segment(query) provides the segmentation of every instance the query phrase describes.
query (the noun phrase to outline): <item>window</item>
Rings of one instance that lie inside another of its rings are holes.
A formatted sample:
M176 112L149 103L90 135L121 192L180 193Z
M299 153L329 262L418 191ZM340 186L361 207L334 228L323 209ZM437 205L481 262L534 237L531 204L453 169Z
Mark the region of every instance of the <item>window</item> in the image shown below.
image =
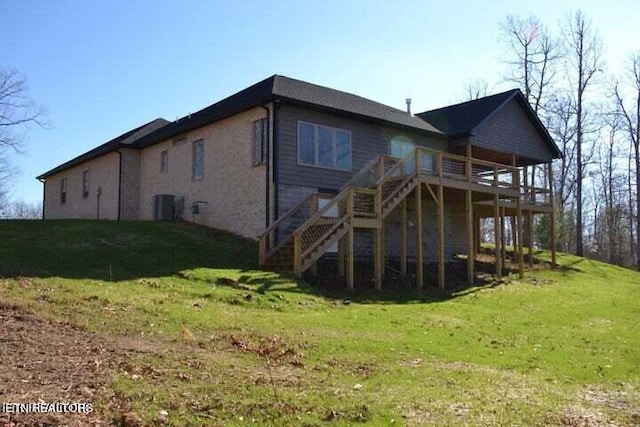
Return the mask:
M82 197L85 198L89 197L90 187L90 171L88 170L84 170L82 176Z
M268 120L266 118L254 122L254 151L253 164L254 166L264 164L267 162L267 148L269 136Z
M168 170L168 150L165 150L160 153L160 168L162 173L166 173Z
M203 179L204 175L204 140L198 140L193 143L193 155L192 172L193 180L199 180Z
M298 122L298 163L308 165L339 169L347 170L351 170L352 153L351 152L351 132L345 130L304 122Z
M62 178L60 182L60 203L62 204L66 203L67 187L67 183L66 178Z

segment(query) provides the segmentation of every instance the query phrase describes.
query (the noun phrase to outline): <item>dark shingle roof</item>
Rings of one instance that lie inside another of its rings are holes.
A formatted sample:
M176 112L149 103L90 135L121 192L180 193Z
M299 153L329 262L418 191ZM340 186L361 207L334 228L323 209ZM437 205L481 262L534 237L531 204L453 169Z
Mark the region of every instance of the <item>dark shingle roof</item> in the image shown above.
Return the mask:
M274 75L197 112L181 118L161 129L136 142L135 146L141 148L148 146L230 116L253 107L275 100L289 101L294 103L317 107L335 112L381 123L405 127L440 135L440 131L425 121L406 112L356 95L294 79L279 75Z
M469 136L511 100L515 99L521 105L542 138L549 146L555 157L560 157L561 153L554 141L519 89L513 89L505 92L453 105L420 113L416 115L434 125L452 139L460 138Z
M421 130L433 133L440 134L441 132L429 123L404 111L352 94L329 88L282 76L274 76L274 83L273 94L283 98L307 104L319 106L332 110L378 120L382 122Z
M118 149L118 148L131 147L136 141L145 136L170 123L170 122L161 118L159 118L152 121L127 132L89 151L44 173L37 177L39 180L60 172Z
M509 91L461 103L417 114L417 116L431 123L446 134L452 138L468 136L472 131L485 121L503 105L515 96L519 91L517 88Z

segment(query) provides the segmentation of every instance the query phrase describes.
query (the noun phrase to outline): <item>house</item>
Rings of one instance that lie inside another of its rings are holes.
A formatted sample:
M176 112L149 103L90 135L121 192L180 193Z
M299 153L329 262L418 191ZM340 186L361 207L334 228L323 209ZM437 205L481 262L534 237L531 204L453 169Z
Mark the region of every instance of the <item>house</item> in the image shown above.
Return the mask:
M539 163L548 167L561 153L520 92L516 90L415 115L355 95L276 74L202 110L172 122L157 118L37 177L44 183L44 218L93 218L119 220L187 220L260 240L261 265L302 274L328 253L336 259L349 285L353 286L353 259L374 259L377 286L385 269L385 259L396 259L403 274L409 262L416 264L416 282L421 286L424 260L438 260L440 286L444 286L444 264L455 254L467 254L470 281L474 273L473 261L479 238L478 219L489 217L501 225L507 216L517 219L517 245L522 256L522 218L552 211L551 187L545 182L538 189L524 184L521 168ZM495 245L503 243L504 227L495 227Z

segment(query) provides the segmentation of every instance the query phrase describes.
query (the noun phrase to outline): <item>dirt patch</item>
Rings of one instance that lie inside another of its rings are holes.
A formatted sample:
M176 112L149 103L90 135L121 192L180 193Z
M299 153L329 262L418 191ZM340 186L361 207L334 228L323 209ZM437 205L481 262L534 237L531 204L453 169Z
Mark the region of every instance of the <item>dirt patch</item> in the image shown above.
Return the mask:
M0 393L0 404L9 402L24 403L83 403L92 405L94 411L87 413L9 413L0 408L0 427L35 426L99 426L112 424L115 419L107 413L119 414L126 411L126 404L113 395L109 387L115 367L133 355L154 351L149 345L136 340L107 338L75 327L69 324L39 319L24 308L0 302ZM95 409L99 402L106 411Z

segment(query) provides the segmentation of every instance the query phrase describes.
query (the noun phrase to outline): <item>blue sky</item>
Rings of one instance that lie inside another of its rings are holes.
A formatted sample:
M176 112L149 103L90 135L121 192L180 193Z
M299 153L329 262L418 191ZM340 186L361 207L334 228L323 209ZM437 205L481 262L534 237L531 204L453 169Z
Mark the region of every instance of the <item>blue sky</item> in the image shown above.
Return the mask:
M273 74L281 74L357 94L399 108L405 108L405 98L412 97L414 113L462 100L465 84L476 77L490 81L495 92L512 88L500 80L506 67L501 63L505 50L499 41L499 24L509 14L525 17L533 13L553 29L572 11L580 7L603 38L608 69L617 73L626 55L640 48L640 3L636 0L597 1L499 0L471 1L375 1L353 0L296 1L112 0L0 0L0 66L15 67L27 77L31 97L49 110L50 129L29 128L26 134L26 155L12 156L23 172L13 188L13 196L32 203L42 200L42 186L34 177L157 116L172 120L200 109Z

